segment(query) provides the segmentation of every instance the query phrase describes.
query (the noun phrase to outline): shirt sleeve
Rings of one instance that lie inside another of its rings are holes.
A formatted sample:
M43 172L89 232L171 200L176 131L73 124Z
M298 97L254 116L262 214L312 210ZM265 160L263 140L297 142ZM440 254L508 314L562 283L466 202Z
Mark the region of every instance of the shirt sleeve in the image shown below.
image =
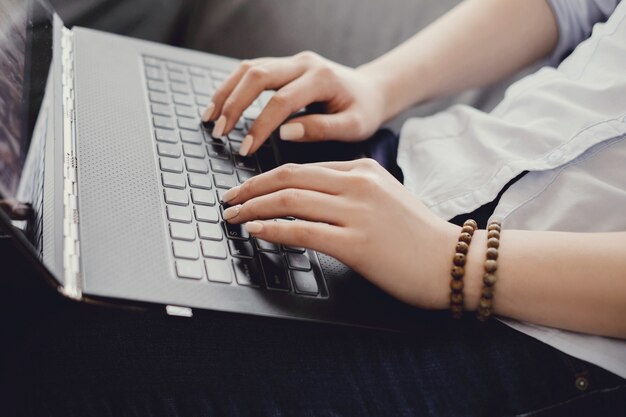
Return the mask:
M554 14L558 26L559 36L557 44L548 61L549 65L556 66L575 49L577 45L590 36L594 24L601 22L605 22L615 9L620 0L547 0Z

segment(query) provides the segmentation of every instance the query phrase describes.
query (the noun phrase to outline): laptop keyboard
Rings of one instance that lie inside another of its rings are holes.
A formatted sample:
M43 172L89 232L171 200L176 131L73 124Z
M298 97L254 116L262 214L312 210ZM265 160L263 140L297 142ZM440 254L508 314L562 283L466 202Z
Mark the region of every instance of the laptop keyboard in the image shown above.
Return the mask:
M144 56L143 60L155 142L175 272L178 278L188 280L200 280L218 285L236 285L265 290L285 292L308 297L326 297L327 290L318 268L314 268L316 253L302 248L283 246L251 237L241 225L229 224L223 220L222 194L228 189L242 183L249 178L277 166L269 141L250 157L240 157L238 151L250 125L263 108L257 99L245 112L231 133L221 138L213 138L208 128L202 125L200 118L214 91L229 74L222 71L174 62L155 57Z

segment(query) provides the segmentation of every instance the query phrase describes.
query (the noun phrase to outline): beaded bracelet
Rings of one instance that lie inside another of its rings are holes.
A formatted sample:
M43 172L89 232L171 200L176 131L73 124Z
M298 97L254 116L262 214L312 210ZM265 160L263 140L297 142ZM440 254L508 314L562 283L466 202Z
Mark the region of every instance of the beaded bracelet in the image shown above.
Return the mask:
M494 291L494 286L496 282L497 278L495 274L497 270L497 263L501 226L500 222L494 220L489 223L488 227L486 259L484 265L483 287L482 288L477 313L477 319L481 321L487 320L492 314Z
M477 223L470 219L464 222L461 232L456 245L455 254L453 258L453 266L451 270L451 277L450 286L451 290L450 297L450 308L453 318L458 319L462 317L463 313L463 306L464 298L463 289L464 285L463 280L465 272L465 268L466 259L470 244L474 233L477 228Z

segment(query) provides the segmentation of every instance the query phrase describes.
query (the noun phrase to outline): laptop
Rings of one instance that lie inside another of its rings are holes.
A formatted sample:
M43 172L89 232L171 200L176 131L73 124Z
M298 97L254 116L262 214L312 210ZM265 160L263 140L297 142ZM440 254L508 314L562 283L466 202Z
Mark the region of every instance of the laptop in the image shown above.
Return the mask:
M0 4L0 102L0 205L0 227L61 297L85 303L161 311L169 315L189 317L205 312L215 311L390 329L410 327L417 311L393 299L336 260L307 248L287 247L250 237L242 227L223 222L221 193L247 179L311 151L310 145L285 144L273 137L252 157L239 157L237 150L251 123L272 95L264 92L245 113L229 136L214 138L199 119L216 88L239 63L235 59L138 40L79 27L68 30L49 4L41 0L3 0ZM32 213L24 220L12 210L18 203L31 208Z

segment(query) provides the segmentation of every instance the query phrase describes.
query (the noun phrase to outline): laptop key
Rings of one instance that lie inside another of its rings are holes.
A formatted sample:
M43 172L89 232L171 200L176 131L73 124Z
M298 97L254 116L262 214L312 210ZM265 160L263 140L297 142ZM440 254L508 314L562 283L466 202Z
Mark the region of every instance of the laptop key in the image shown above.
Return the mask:
M155 128L160 128L164 129L173 130L175 127L174 121L175 120L170 117L162 116L154 116L153 119L153 123Z
M292 279L296 293L301 294L314 296L319 293L318 285L314 275L313 271L296 271L292 270L290 273Z
M247 180L255 176L255 173L249 171L245 171L237 170L237 176L240 183L244 183Z
M193 98L190 96L185 95L181 94L173 94L172 97L175 104L190 106L193 106Z
M160 174L162 178L162 183L164 187L182 189L186 189L186 184L184 176L179 174L173 173L164 172Z
M235 187L237 184L235 179L233 176L229 176L221 174L213 174L214 179L214 183L217 188L229 189Z
M199 158L204 158L205 154L204 146L185 143L183 145L183 154L188 157Z
M167 94L154 91L150 91L149 94L149 100L154 103L167 104L169 104L170 100L168 95Z
M242 132L244 131L237 130L233 130L228 134L228 138L232 141L238 142L242 142L244 140L245 136L246 135Z
M173 204L177 205L186 206L189 204L189 198L186 190L170 189L166 188L164 191L165 202L168 204Z
M263 270L268 290L269 289L283 291L289 291L290 289L289 278L281 256L274 253L260 253L259 256Z
M177 258L194 260L199 258L199 253L197 245L195 242L190 242L180 241L174 240L172 244L174 256Z
M303 253L307 250L305 248L301 247L297 247L285 245L281 245L283 250L285 251L297 253Z
M180 130L180 137L182 141L186 143L190 143L198 145L202 145L204 140L203 134L200 131Z
M162 172L161 175L163 187L182 189L186 189L186 184L185 179L183 175L169 172Z
M226 260L207 259L204 261L208 279L213 282L231 283L233 274L231 264L230 262Z
M163 172L164 171L175 173L183 173L183 167L180 159L177 159L165 157L161 157L159 160L160 168Z
M256 172L257 170L257 165L255 159L251 157L244 157L239 155L233 150L234 154L235 152L234 158L235 164L237 169L240 169L252 171Z
M177 105L175 109L177 117L178 116L185 117L195 119L197 116L193 108L193 107L186 106L182 105Z
M197 221L201 222L205 222L216 223L219 221L219 216L218 212L214 207L210 206L194 206L195 215Z
M259 251L268 252L278 252L279 248L277 244L270 242L267 241L262 239L256 238L255 241L257 248Z
M188 174L189 185L193 188L210 189L212 188L210 177L208 175L194 174Z
M185 74L180 72L171 72L171 70L168 74L168 77L170 81L175 82L185 83L187 80L187 78Z
M227 259L227 254L226 249L223 242L207 240L203 240L201 243L202 253L204 257L208 257L218 259Z
M185 83L177 82L171 82L170 84L170 88L173 93L183 94L185 95L189 95L191 94L191 90L189 86Z
M311 264L309 258L304 254L295 253L287 252L286 255L287 263L290 269L307 270L311 270Z
M192 219L191 211L189 207L176 206L172 205L167 205L166 208L168 220L175 222L187 223L191 223Z
M172 239L190 241L194 241L196 236L195 230L192 225L188 224L176 223L169 223L170 235Z
M212 93L211 91L208 95L204 95L200 94L196 95L196 99L195 101L197 105L202 107L202 109L204 109L208 106L211 101L211 97Z
M199 131L200 129L200 123L198 119L178 118L178 125L180 129L183 129L193 131Z
M222 173L227 174L233 174L234 170L234 166L232 162L230 160L212 159L210 161L211 170L214 172Z
M250 258L250 259L254 257L254 249L252 244L250 241L234 240L228 240L228 244L229 250L231 255L238 258Z
M155 58L146 56L145 58L144 56L144 61L145 65L150 66L156 67L160 67L160 62Z
M212 206L216 204L216 199L214 194L210 191L202 189L192 189L191 192L192 200L194 204L207 205Z
M151 105L151 111L153 115L172 116L173 116L173 111L170 105L154 103L152 104Z
M177 158L181 156L181 152L179 147L175 144L163 143L157 143L157 151L160 156L165 156Z
M188 172L202 173L204 174L208 173L209 169L208 165L206 161L202 159L190 158L185 158L185 164Z
M207 150L209 157L213 158L224 159L230 159L231 153L226 147L221 144L213 143L209 143L211 144L207 144Z
M249 234L241 224L233 224L223 221L222 222L223 228L228 239L249 240Z
M155 137L157 141L176 144L178 141L176 137L174 132L172 130L156 129L155 130Z
M235 271L236 280L239 285L256 287L260 287L261 283L263 280L263 272L256 259L232 259L233 267Z
M201 239L205 239L219 241L223 240L223 233L222 228L218 224L212 223L197 223L198 235Z
M148 79L147 84L149 90L154 91L166 93L168 91L167 86L164 82L160 81L153 80L149 80Z
M203 276L202 267L202 263L198 262L181 260L176 260L175 263L177 276L181 278L201 280Z

